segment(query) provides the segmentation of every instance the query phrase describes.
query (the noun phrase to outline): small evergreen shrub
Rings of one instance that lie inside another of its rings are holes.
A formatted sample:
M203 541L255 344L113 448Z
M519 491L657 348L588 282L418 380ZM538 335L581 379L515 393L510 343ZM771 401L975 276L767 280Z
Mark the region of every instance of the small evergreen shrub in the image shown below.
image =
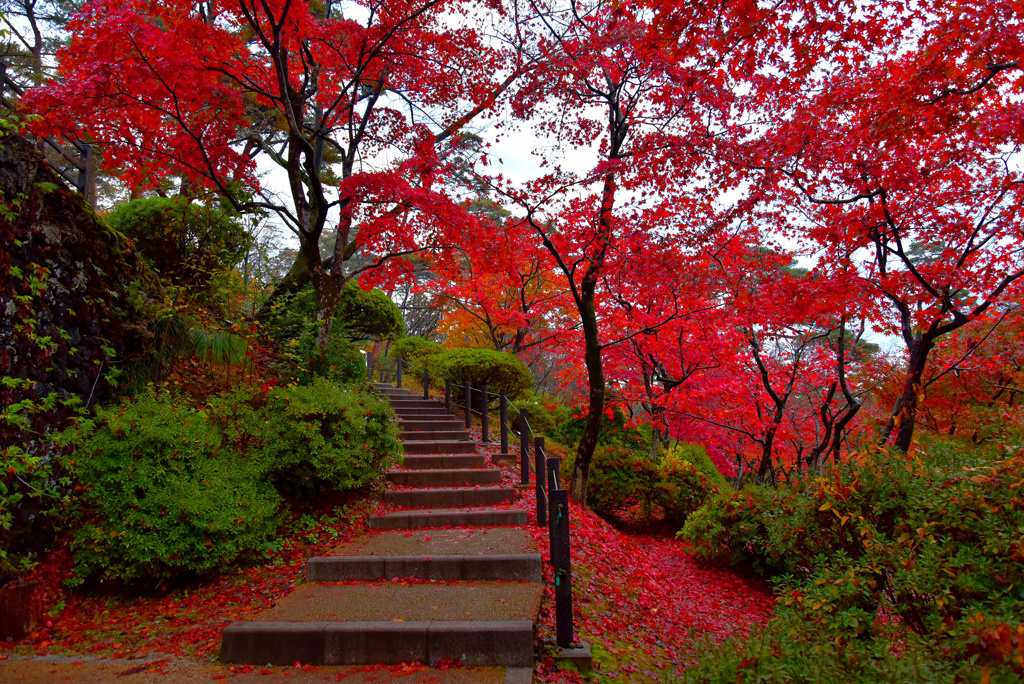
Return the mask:
M663 509L663 518L676 527L681 526L691 514L702 506L715 495L721 491L712 478L700 470L698 466L683 457L684 450L671 450L657 467L658 480L653 500Z
M779 579L779 608L767 641L758 637L743 646L740 657L701 665L700 681L737 681L756 676L759 681L880 681L1018 681L1024 677L1024 550L1024 500L1020 494L1024 455L1020 451L993 461L962 452L954 460L945 455L878 453L859 454L857 464L834 467L818 478L773 492L747 489L716 499L689 518L682 532L704 557L746 561L767 574L788 573ZM829 653L832 670L817 669ZM902 655L892 653L894 644L906 649Z
M606 407L601 423L598 435L598 444L605 446L617 445L638 451L647 447L650 442L649 435L645 435L640 429L630 424L628 418L619 407ZM573 411L566 420L561 421L555 435L555 439L559 442L575 448L580 443L585 427L587 412L585 407Z
M395 359L401 356L405 361L419 362L425 357L432 356L444 352L445 348L440 344L426 339L422 337L413 336L395 340L392 344L388 353L389 358Z
M559 435L559 426L570 418L570 410L565 406L552 397L545 395L538 396L529 391L515 402L517 406L528 411L528 419L531 426L537 434L542 434L550 439L557 440Z
M531 374L524 364L512 354L488 349L453 349L430 357L434 373L456 385L464 385L468 380L475 388L487 383L489 390L496 393L504 387L510 399L516 399L533 386L534 382Z
M149 392L121 405L98 410L95 418L83 421L58 436L59 443L76 449L64 462L82 486L81 501L90 512L71 543L76 562L69 584L78 585L88 581L120 583L156 587L169 580L202 576L260 553L275 533L280 497L270 484L262 480L262 467L221 446L221 435L204 412L176 405L170 394Z
M401 459L401 445L389 402L375 395L352 387L340 387L323 378L316 378L310 385L268 388L264 394L241 389L215 402L214 410L219 416L229 440L254 463L258 463L283 491L295 494L306 494L325 491L342 491L363 486L379 475L382 469Z
M198 202L180 196L135 199L117 207L107 214L106 219L110 227L134 240L136 248L146 262L163 277L176 284L205 285L214 272L228 268L242 260L252 244L252 238L241 224L237 215L211 204Z
M600 516L619 515L639 505L649 515L655 499L655 494L659 479L657 467L648 460L633 455L630 450L620 446L598 446L595 450L591 464L591 471L588 483L587 498L588 507Z

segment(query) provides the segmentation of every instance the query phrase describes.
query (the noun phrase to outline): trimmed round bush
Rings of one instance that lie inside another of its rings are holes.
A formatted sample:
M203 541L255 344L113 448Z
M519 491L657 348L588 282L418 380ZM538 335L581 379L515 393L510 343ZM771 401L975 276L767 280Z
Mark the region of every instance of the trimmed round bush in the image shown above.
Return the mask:
M486 383L490 390L496 392L504 387L510 399L516 399L527 390L533 387L534 381L532 375L523 363L512 354L488 349L452 349L431 357L432 370L437 375L458 385L462 385L469 381L475 388Z
M648 460L633 455L628 448L616 446L596 446L591 464L591 470L587 492L587 505L600 516L619 515L636 506L640 506L649 512L653 503L659 475L657 467Z
M150 392L121 405L98 410L95 419L85 421L59 435L58 442L75 447L74 453L63 460L83 487L82 502L91 511L72 541L75 563L69 584L114 582L155 588L170 580L202 576L222 569L227 565L259 554L274 536L281 499L272 486L262 479L263 466L240 457L233 449L223 448L220 433L204 412L177 405L169 394Z
M428 340L422 337L414 336L402 338L393 342L389 351L388 356L393 359L399 356L406 360L416 361L425 357L441 353L446 350L441 344Z
M268 388L264 394L243 390L221 398L213 407L223 421L228 439L263 469L284 493L299 494L355 489L367 484L393 463L401 461L401 445L390 404L376 395L351 387L339 386L319 376L310 385Z

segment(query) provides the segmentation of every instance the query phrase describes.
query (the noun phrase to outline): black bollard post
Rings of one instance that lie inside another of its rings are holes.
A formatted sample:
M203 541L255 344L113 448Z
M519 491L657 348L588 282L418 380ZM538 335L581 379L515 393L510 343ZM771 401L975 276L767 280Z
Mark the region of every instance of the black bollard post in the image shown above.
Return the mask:
M430 377L428 369L424 369L423 388L423 399L425 400L429 399L429 387Z
M482 384L480 389L481 397L482 443L489 443L489 398L486 384Z
M570 546L569 511L568 490L560 489L551 492L554 514L554 520L551 527L554 552L552 556L555 578L556 620L556 639L559 647L568 648L574 646Z
M445 407L449 412L451 409L451 383L450 379L446 379L445 384Z
M545 494L545 481L546 459L544 449L544 437L535 437L535 472L536 494L537 516L537 525L543 527L547 525L547 502Z
M520 437L521 485L529 485L529 444L528 411L525 409L520 409Z
M552 560L555 556L555 543L554 528L556 517L555 499L550 495L560 488L560 463L561 459L556 457L546 457L546 464L548 500L549 544L549 548Z
M464 392L465 406L465 426L467 430L471 428L472 421L471 414L472 403L471 400L471 385L468 380L465 384Z
M396 387L400 389L402 386L402 357L398 355L397 359L396 382Z
M508 418L507 405L507 397L506 390L502 388L499 395L500 403L500 416L501 438L501 454L508 454L508 427L507 422Z

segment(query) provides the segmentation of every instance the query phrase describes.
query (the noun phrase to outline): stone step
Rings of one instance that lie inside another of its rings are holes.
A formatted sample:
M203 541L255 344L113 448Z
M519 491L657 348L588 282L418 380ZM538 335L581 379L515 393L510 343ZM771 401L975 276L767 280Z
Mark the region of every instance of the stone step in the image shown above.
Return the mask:
M427 580L492 580L542 582L541 555L537 553L514 554L460 555L338 556L323 556L310 558L307 567L307 582L376 581L410 577Z
M465 431L464 422L453 417L447 417L425 418L420 420L403 418L399 417L394 420L403 431L410 432L431 431L436 430L443 431L458 430Z
M456 453L454 454L409 454L404 456L403 463L404 468L412 470L486 468L486 459L483 454L473 453Z
M433 430L411 431L403 431L402 436L405 440L414 441L471 441L471 434L465 430L452 429L454 430Z
M447 411L443 403L430 399L426 400L412 396L408 398L404 398L391 397L390 403L396 410L400 408L404 409L413 408L428 408L432 409L437 408L443 409Z
M368 523L370 528L377 530L418 529L448 527L489 527L523 525L527 525L527 512L520 510L490 509L473 510L457 509L428 509L400 511L377 516L370 516Z
M385 503L406 508L423 508L487 506L513 502L514 490L510 487L471 487L457 488L438 488L403 490L387 490L384 494Z
M407 408L399 406L397 407L393 406L395 415L403 418L420 417L432 418L443 417L453 417L452 413L442 406L435 408L429 408L411 407Z
M497 469L438 469L410 470L406 469L387 472L387 477L393 484L401 486L420 487L447 487L495 484L501 482L501 471Z
M476 450L476 443L471 441L451 440L402 440L403 448L406 454L451 454L474 453Z
M529 620L455 621L241 622L232 624L223 629L220 659L223 663L290 666L296 662L317 666L342 665L392 665L409 662L435 665L444 659L456 660L465 666L490 666L533 667L533 623Z

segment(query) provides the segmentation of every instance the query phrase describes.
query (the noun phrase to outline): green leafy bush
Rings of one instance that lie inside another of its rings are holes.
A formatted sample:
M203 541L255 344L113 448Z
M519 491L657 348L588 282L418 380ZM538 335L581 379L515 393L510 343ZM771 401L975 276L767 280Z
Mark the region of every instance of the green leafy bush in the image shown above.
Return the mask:
M238 216L215 205L193 201L181 196L169 198L160 197L137 199L118 206L106 215L106 220L110 227L134 240L136 248L146 262L162 276L177 284L206 285L212 273L232 266L240 261L251 247L252 238L241 224Z
M640 429L630 424L628 418L619 407L605 408L605 414L601 422L598 438L598 444L606 446L617 445L638 451L648 447L651 439ZM561 421L555 435L555 439L559 442L574 448L579 444L583 434L587 416L585 407L572 412L566 420Z
M516 399L533 386L534 382L531 374L524 364L512 354L488 349L452 349L430 357L435 374L460 386L469 381L475 388L486 383L491 391L498 392L501 388L505 389L510 399Z
M649 513L655 500L655 492L659 482L659 474L656 466L646 459L633 455L630 450L620 446L597 446L591 464L591 472L588 484L587 499L588 506L598 515L605 516L622 514L637 505Z
M283 491L294 493L349 490L363 486L379 475L382 469L401 458L401 445L390 404L376 395L350 387L340 387L323 378L316 378L309 386L267 388L266 394L241 389L214 402L213 407L230 441L253 462L258 463Z
M413 336L395 340L392 344L388 353L389 357L393 359L400 357L408 361L417 361L425 357L430 356L444 352L445 348L440 344L426 339L422 337Z
M262 480L263 466L239 456L234 450L222 447L221 435L204 412L176 405L170 394L149 392L134 400L111 408L99 409L95 418L82 422L58 436L59 442L76 448L64 461L83 486L82 501L91 511L71 544L76 563L69 584L115 581L136 585L158 586L171 579L204 575L261 552L275 532L280 497L270 484Z
M312 325L307 327L298 345L299 356L301 360L296 367L297 375L301 382L307 383L318 377L341 383L350 383L366 377L366 364L365 357L355 345L338 330L333 330L325 349L321 350L316 348L317 328Z
M363 341L378 338L396 337L401 338L405 336L405 325L402 311L387 294L379 290L363 290L355 280L349 280L344 287L335 318L335 324L340 334L353 341Z
M730 666L743 679L756 671L762 681L825 681L805 674L831 645L839 664L853 674L835 680L864 682L873 677L896 682L914 658L921 657L920 672L936 672L937 682L990 678L994 681L1014 681L1024 677L1024 623L1024 499L1020 496L1024 454L1018 453L994 462L959 453L955 467L946 457L881 453L861 454L856 465L835 467L819 478L781 491L744 490L709 503L690 518L682 532L705 556L752 561L764 571L791 573L780 579L780 605L774 633L778 643L768 651L751 642L740 661ZM884 653L899 641L913 646L912 653L894 660Z
M657 468L658 479L653 500L662 508L664 519L676 527L681 526L692 513L697 510L721 490L710 477L703 472L693 463L683 457L684 450L669 451Z
M528 410L528 417L530 425L537 434L542 434L550 439L557 440L559 435L559 426L570 418L570 410L554 398L547 395L538 396L528 391L516 401L517 407Z

